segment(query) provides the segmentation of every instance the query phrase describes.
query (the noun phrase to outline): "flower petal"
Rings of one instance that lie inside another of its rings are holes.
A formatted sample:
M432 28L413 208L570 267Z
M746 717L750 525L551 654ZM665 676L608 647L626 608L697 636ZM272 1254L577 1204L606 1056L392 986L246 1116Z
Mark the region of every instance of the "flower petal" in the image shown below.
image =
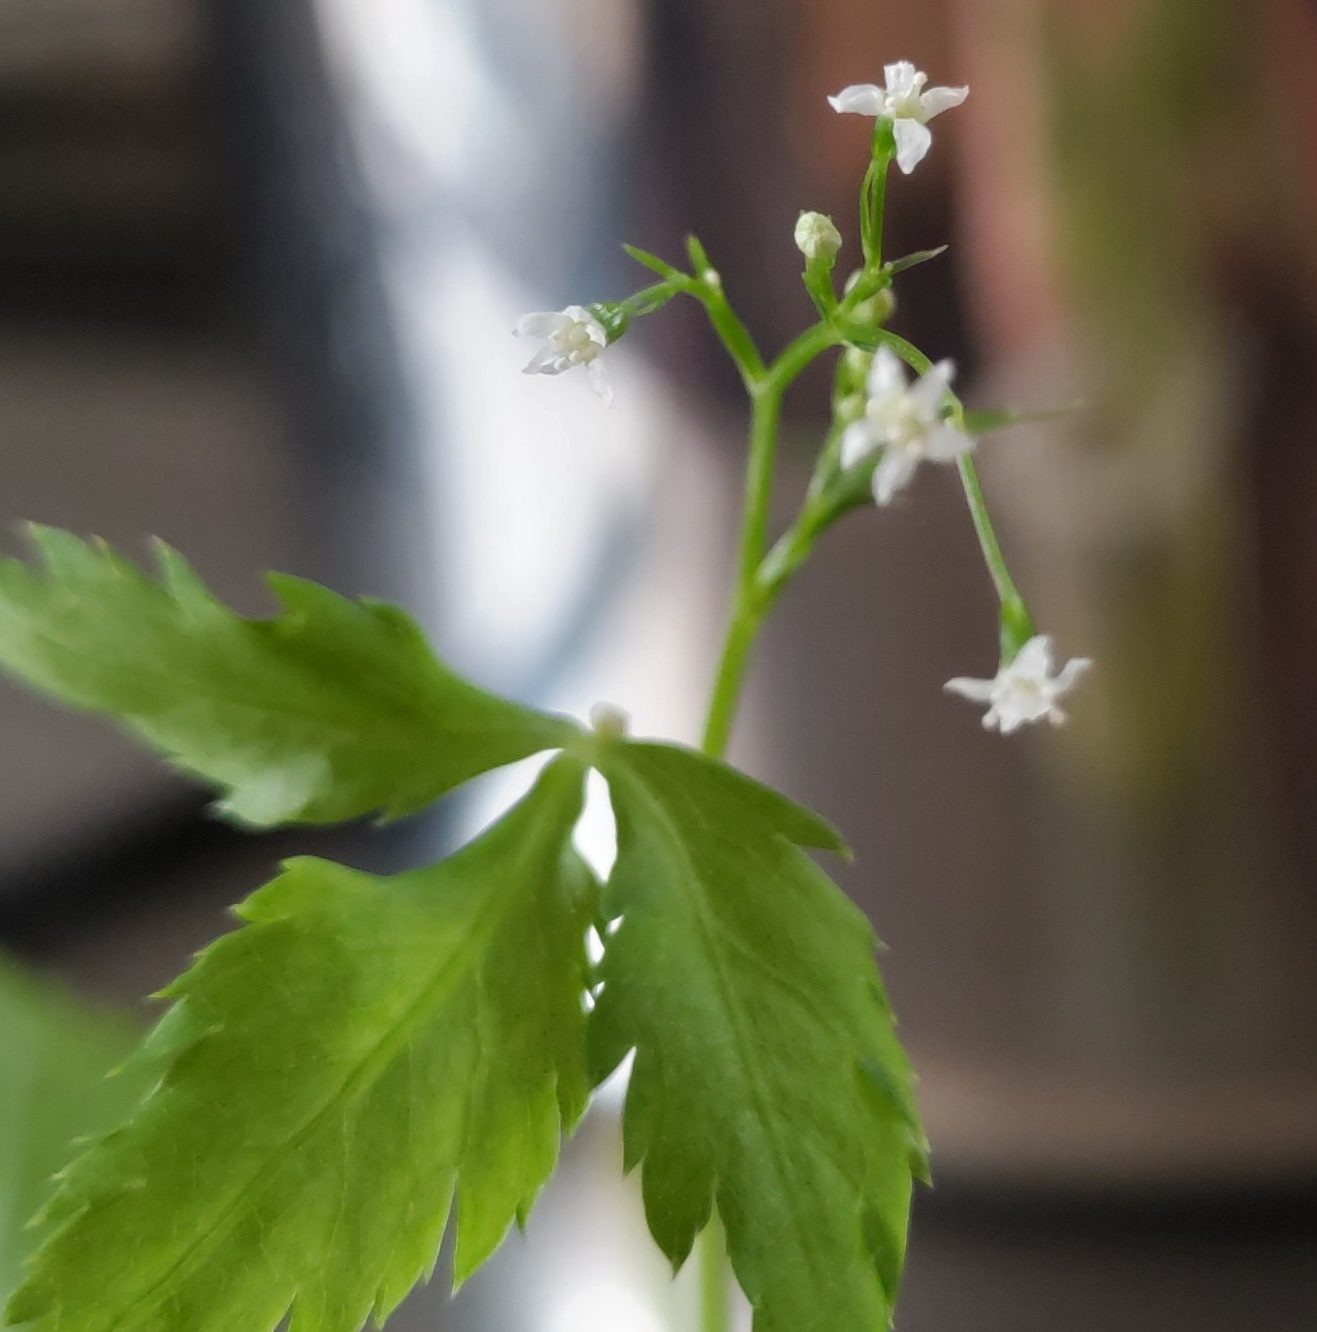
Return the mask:
M872 480L873 493L876 503L882 506L888 505L896 495L908 486L917 468L918 459L901 449L889 447L874 472Z
M906 393L907 373L905 365L887 345L880 345L875 354L868 376L866 385L868 397L882 399Z
M843 433L840 454L840 463L843 469L848 469L866 460L879 446L880 441L875 438L874 433L867 421L859 420L849 425Z
M1077 658L1069 660L1056 677L1054 684L1056 694L1060 695L1071 690L1084 673L1093 666L1093 659Z
M962 105L969 95L969 87L936 87L928 89L921 95L921 104L924 114L925 121L930 120L946 111Z
M926 126L911 118L898 118L893 123L893 130L897 149L897 164L903 173L909 175L928 153L932 144L932 135Z
M912 62L901 61L884 66L884 73L887 93L899 96L907 96L913 92L921 81L920 72Z
M611 407L614 399L614 394L604 362L597 359L589 363L587 370L588 377L591 389L603 402L605 406Z
M885 95L883 89L873 84L848 86L835 96L829 96L828 101L835 111L842 114L857 114L876 117L881 116L885 109Z
M915 408L930 417L936 417L942 406L955 376L955 366L951 360L942 360L925 373L910 390L910 399Z
M990 702L997 681L963 677L956 677L946 682L943 687L946 692L956 694L974 702Z
M1008 668L1012 673L1038 680L1044 679L1050 674L1052 662L1052 638L1048 635L1036 635L1023 645L1010 663Z
M548 338L566 328L571 321L567 314L560 312L535 312L523 316L518 322L514 330L515 337L527 337Z
M977 441L974 438L954 426L944 424L936 427L929 433L925 446L925 456L930 460L942 462L954 461L973 450Z
M523 373L553 375L560 374L570 367L571 363L567 358L562 357L554 347L550 345L539 349L523 369Z

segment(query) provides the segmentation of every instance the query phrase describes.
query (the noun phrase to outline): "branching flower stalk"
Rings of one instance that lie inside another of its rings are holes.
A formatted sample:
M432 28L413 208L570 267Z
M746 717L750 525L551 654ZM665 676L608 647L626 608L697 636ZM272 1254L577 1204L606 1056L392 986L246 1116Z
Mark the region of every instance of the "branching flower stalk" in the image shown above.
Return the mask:
M860 236L864 267L852 274L839 301L832 274L843 240L831 218L816 212L802 213L794 237L807 262L803 282L821 318L768 364L730 304L720 277L697 238L687 241L693 272L684 273L631 246L627 251L665 280L619 306L624 311L656 312L669 296L690 295L704 306L713 329L743 378L752 409L734 594L701 742L705 754L720 759L727 750L756 638L778 598L828 529L871 494L883 506L908 484L922 459L955 463L981 551L1000 604L1001 666L996 680L952 679L947 690L991 705L983 724L1008 733L1031 721L1065 719L1057 704L1090 663L1078 658L1052 678L1050 638L1039 634L1005 561L971 454L976 444L964 403L951 389L954 366L938 362L882 325L895 306L889 293L896 275L943 252L932 251L887 264L882 255L888 179L894 161L909 175L933 146L928 121L967 100L968 88L924 88L928 77L903 61L886 68L886 86L856 85L829 99L835 111L875 117L871 155L860 190ZM770 548L767 538L783 399L801 373L819 356L841 347L854 359L839 366L839 383L862 372L868 392L867 402L841 395L834 403L835 418L797 517ZM727 1283L720 1228L712 1224L703 1235L701 1291L704 1332L724 1332ZM905 384L902 364L923 377L912 389Z
M608 401L607 351L636 322L682 296L700 303L751 401L749 443L731 606L700 749L630 739L619 711L597 707L589 727L486 692L444 666L403 611L274 574L275 617L246 621L218 602L178 553L160 545L153 578L102 544L37 527L37 563L0 560L0 667L71 705L103 712L219 792L221 814L254 827L412 814L482 773L541 754L549 757L529 793L442 862L386 879L300 857L235 910L240 922L163 993L171 1005L137 1056L134 1084L149 1087L127 1119L66 1166L38 1223L43 1236L5 1318L37 1332L347 1332L384 1320L432 1266L452 1222L455 1284L473 1274L531 1209L595 1089L633 1054L623 1125L625 1167L638 1170L648 1228L676 1271L699 1244L703 1332L726 1332L732 1270L754 1308L757 1332L877 1332L894 1316L914 1184L928 1179L927 1148L869 925L806 850L846 851L825 821L723 762L758 632L784 590L834 524L865 505L899 503L924 465L955 465L1000 607L1000 664L992 679L954 678L946 688L987 707L983 725L1004 732L1065 717L1060 704L1089 663L1055 664L1007 568L971 457L978 436L1022 419L1009 412L970 412L951 388L953 372L889 330L895 278L941 251L883 259L883 222L890 166L910 173L933 145L929 122L967 97L897 63L884 84L846 88L832 104L876 120L860 201L861 267L836 291L841 234L828 217L803 213L795 232L817 321L769 361L735 311L704 247L692 237L685 269L628 246L658 280L624 300L527 315L515 331L543 343L525 369L552 376L579 369ZM783 401L803 371L836 353L831 419L796 518L773 539L770 512ZM601 884L572 843L590 769L604 778L619 834L616 863Z

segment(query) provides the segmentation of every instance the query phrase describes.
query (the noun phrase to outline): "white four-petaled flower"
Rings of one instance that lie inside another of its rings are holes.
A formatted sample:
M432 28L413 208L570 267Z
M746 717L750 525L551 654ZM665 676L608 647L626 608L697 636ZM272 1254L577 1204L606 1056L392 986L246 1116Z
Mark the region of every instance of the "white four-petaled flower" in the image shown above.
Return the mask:
M885 505L910 482L921 460L951 462L974 448L974 439L942 418L941 411L955 371L951 361L940 362L913 384L908 384L905 366L888 347L879 347L868 376L864 415L847 427L842 439L841 466L851 468L880 448L885 451L871 478L876 503Z
M828 100L837 112L889 118L892 122L897 153L896 162L904 174L910 174L932 147L932 135L927 123L945 111L961 105L969 95L968 87L943 87L925 88L928 76L908 61L885 66L886 87L870 84L849 86Z
M584 307L572 305L560 312L539 312L526 315L518 323L514 331L516 336L544 339L544 344L524 368L524 373L558 375L578 365L586 367L591 388L606 404L612 401L612 392L601 357L608 344L607 332L599 319Z
M1091 660L1083 658L1070 659L1060 671L1053 674L1052 640L1046 635L1038 635L1028 640L1011 661L1001 667L993 679L954 678L946 683L945 689L975 702L990 704L982 725L1008 735L1024 725L1045 719L1054 725L1062 724L1067 716L1057 704L1092 664Z

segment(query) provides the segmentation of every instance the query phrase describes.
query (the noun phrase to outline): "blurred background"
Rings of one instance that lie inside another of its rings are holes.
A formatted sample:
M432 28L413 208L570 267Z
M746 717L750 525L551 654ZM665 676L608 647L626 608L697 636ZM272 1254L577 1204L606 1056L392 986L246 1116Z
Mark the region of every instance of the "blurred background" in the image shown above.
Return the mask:
M600 697L626 705L641 733L696 737L725 605L743 444L740 393L695 309L672 307L611 351L619 402L607 412L577 379L525 380L509 329L521 311L622 295L645 282L616 247L622 237L675 258L685 229L698 230L761 342L776 347L810 318L790 231L801 207L830 211L849 228L867 147L865 122L833 117L824 96L900 57L973 92L916 175L892 185L891 254L952 242L950 255L903 278L896 326L935 356L955 355L972 404L1086 405L1077 415L985 442L981 464L1017 580L1065 654L1097 657L1066 730L1000 741L940 684L995 667L994 605L955 481L933 468L892 512L851 517L785 599L758 661L734 757L835 820L858 851L842 878L891 947L883 962L916 1064L939 1186L918 1199L901 1332L1311 1330L1317 1290L1317 255L1311 242L1317 190L1317 10L1297 0L279 0L8 0L0 9L0 445L6 530L25 517L101 534L139 555L150 532L184 549L223 596L251 614L267 609L257 575L272 566L407 603L458 667L500 691L581 714ZM198 792L95 721L64 715L6 685L0 693L0 1045L0 1286L11 1282L27 1216L73 1135L114 1118L130 1090L99 1084L149 1015L144 1002L292 849L387 872L450 846L515 774L403 828L248 836L221 827ZM680 1332L692 1310L645 1239L638 1198L619 1178L615 1088L590 1118L530 1226L453 1304L426 1291L397 1318L401 1329ZM827 411L824 378L801 385L782 474L783 516L798 496Z

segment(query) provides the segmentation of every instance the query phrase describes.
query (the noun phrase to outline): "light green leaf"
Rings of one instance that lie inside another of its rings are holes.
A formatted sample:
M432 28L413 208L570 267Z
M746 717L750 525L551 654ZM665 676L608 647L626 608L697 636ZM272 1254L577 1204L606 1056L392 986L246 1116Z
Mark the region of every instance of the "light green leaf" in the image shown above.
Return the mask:
M673 746L613 742L601 757L618 822L619 855L604 903L605 915L622 921L609 936L590 1033L592 1073L598 1079L636 1050L623 1126L627 1167L643 1162L643 1191L650 1230L675 1267L684 1261L716 1202L738 1278L756 1310L756 1332L871 1332L889 1321L903 1257L912 1174L924 1173L924 1144L911 1095L911 1076L873 958L875 940L865 919L799 847L838 847L836 835L812 815L722 765Z
M674 283L684 285L690 283L690 278L656 255L634 245L624 244L623 248L627 255L662 278Z
M129 1074L106 1077L130 1052L134 1040L130 1026L89 1010L54 988L29 977L0 958L0 1297L9 1293L19 1278L21 1261L40 1239L27 1223L51 1192L51 1176L68 1160L75 1137L103 1131L127 1110L142 1088Z
M226 811L248 824L339 821L380 810L393 817L415 811L476 774L570 742L575 726L485 693L458 678L434 658L417 626L400 610L380 603L348 601L311 582L281 575L268 578L283 612L271 620L244 620L215 600L178 554L159 545L160 581L153 580L99 543L88 544L59 529L32 529L45 569L10 560L0 561L0 666L77 707L110 712L189 771L221 787Z
M1065 407L1025 411L1008 408L966 410L965 415L965 429L972 435L977 437L1022 425L1049 422L1064 419L1081 409L1079 403Z
M894 260L890 261L883 266L886 273L890 276L896 276L936 259L948 251L948 246L944 245L931 249L921 250Z
M575 1125L587 1098L583 1004L585 929L595 910L590 878L569 847L580 805L583 769L565 758L550 766L531 794L481 837L438 866L384 881L318 860L298 860L238 910L246 926L211 946L167 993L176 1001L144 1048L160 1079L133 1119L70 1166L50 1213L64 1224L40 1252L6 1316L44 1332L271 1332L291 1310L290 1332L354 1332L372 1315L382 1320L433 1265L456 1189L458 1279L485 1260L514 1218L525 1214L556 1161L561 1128Z

